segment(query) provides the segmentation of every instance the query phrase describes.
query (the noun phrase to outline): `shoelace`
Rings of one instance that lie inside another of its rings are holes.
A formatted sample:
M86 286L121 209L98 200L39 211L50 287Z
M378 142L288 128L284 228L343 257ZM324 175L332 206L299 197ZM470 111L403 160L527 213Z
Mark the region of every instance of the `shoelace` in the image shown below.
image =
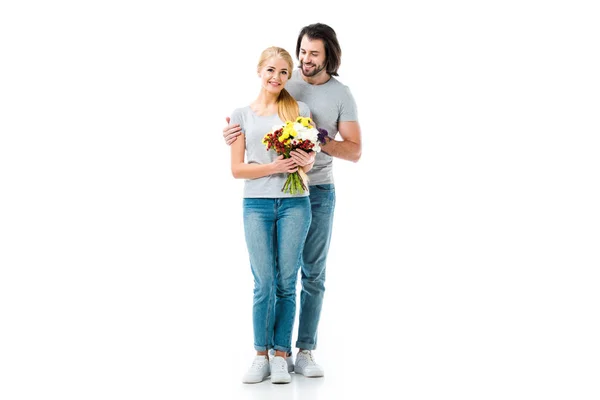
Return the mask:
M260 370L263 366L265 361L262 359L255 359L252 364L251 369L258 370Z
M275 365L278 369L282 371L286 371L287 373L287 361L286 363L284 359L284 362L282 363L278 362L277 365ZM271 367L273 367L274 361L272 364L271 362Z
M306 356L305 360L307 357L306 364L309 365L316 364L315 360L313 359L312 352L308 351L309 352L301 352Z

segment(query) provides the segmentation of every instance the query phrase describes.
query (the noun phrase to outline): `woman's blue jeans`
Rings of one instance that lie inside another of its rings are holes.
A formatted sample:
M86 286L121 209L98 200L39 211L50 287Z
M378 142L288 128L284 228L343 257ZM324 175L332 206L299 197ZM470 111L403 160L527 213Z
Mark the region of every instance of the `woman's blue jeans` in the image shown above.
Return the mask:
M288 198L244 198L243 206L245 236L254 280L253 316L254 346L257 351L264 351L271 348L287 352L291 351L291 341L296 309L296 287L298 271L301 264L304 245L311 222L311 207L309 197L292 197Z

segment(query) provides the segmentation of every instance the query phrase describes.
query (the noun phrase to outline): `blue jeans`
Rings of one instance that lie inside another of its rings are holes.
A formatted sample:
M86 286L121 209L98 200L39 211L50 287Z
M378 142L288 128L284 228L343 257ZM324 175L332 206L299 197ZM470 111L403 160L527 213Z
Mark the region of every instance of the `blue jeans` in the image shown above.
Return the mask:
M296 347L301 349L314 350L317 344L317 330L319 322L325 289L326 261L330 243L336 198L334 184L310 185L310 197L312 220L303 251L302 278L302 288L300 302L299 327Z
M291 351L291 340L296 308L296 286L298 272L301 262L303 248L311 221L310 201L308 197L292 197L290 198L245 198L243 203L245 236L254 280L253 314L254 348L258 351L264 351L271 348L287 352Z

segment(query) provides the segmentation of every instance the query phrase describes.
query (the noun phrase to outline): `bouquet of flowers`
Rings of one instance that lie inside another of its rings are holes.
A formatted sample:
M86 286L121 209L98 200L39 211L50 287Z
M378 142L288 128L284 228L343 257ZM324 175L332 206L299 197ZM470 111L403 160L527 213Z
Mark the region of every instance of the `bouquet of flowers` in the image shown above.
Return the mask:
M267 150L274 150L278 155L282 155L286 158L290 158L290 152L296 149L300 149L308 152L313 151L318 152L322 151L320 145L326 142L327 133L326 129L316 128L311 118L305 117L298 117L294 122L290 121L285 122L282 126L277 126L273 127L272 131L266 134L263 139L263 143ZM305 172L300 167L298 171L289 174L282 189L283 192L292 194L303 193L307 190L307 186L308 178Z

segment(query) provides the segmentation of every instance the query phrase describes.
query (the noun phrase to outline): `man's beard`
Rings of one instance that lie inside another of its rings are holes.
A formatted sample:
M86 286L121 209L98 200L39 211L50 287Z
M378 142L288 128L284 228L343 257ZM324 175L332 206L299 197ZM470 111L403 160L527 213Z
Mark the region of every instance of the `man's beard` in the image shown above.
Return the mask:
M304 71L304 64L305 63L301 62L299 67L301 70L302 74L306 77L312 77L318 74L324 69L325 69L325 65L319 66L313 64L315 68L314 69L312 72L306 73Z

